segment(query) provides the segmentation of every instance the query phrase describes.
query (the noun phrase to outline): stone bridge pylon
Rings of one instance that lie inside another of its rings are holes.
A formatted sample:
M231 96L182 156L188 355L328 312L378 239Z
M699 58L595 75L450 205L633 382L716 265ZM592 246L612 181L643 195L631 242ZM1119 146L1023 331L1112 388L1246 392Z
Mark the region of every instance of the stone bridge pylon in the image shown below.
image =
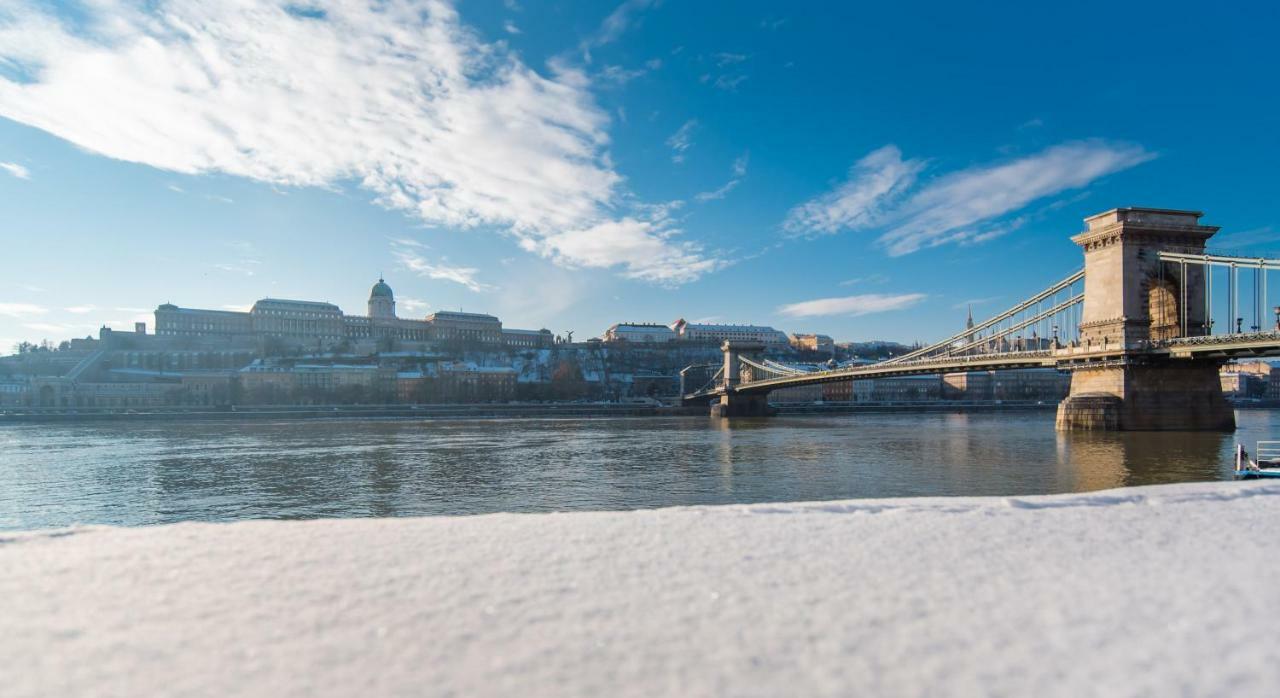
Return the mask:
M1182 264L1178 269L1159 259L1159 253L1204 254L1206 242L1219 228L1199 224L1200 212L1142 208L1119 208L1084 219L1087 229L1071 239L1084 250L1085 276L1080 341L1089 359L1068 365L1072 371L1070 395L1059 405L1056 423L1058 430L1234 430L1234 413L1224 397L1219 376L1220 359L1172 359L1146 350L1155 342L1212 333L1205 279L1206 266Z
M772 415L777 411L768 404L768 393L754 392L740 392L738 389L741 383L741 356L754 354L764 350L765 346L761 343L726 340L721 347L724 356L723 375L723 389L718 401L711 404L711 417L755 417Z

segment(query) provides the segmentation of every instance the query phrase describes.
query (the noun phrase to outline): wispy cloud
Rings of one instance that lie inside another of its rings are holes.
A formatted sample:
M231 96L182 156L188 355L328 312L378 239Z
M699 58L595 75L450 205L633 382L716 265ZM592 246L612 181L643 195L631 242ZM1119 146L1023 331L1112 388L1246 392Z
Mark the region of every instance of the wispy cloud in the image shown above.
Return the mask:
M680 128L667 139L666 144L673 150L672 161L677 164L683 162L685 158L685 153L693 144L692 135L698 124L697 119L690 119L683 124Z
M518 35L522 33L514 21L508 20L503 23L503 28L506 33L513 35Z
M98 309L93 305L83 305L81 306L73 306L64 308L65 311L72 314L87 314Z
M85 326L67 324L47 323L34 322L32 323L24 323L22 327L44 333L66 335L79 330L83 330Z
M999 300L1000 296L991 296L964 300L953 305L952 308L958 310L967 308L971 306L979 306L988 304L997 300Z
M255 266L259 263L250 259L240 263L224 263L214 264L213 267L221 271L248 276L254 276L256 272Z
M793 235L829 235L845 230L867 228L883 216L886 205L894 202L901 193L914 184L917 175L924 168L924 162L919 160L903 160L901 151L895 146L889 145L874 151L856 162L850 169L847 180L831 191L794 208L788 214L783 224L784 230Z
M888 278L885 274L875 273L870 275L862 277L856 277L839 282L838 285L844 287L862 284L878 284L887 282Z
M413 249L393 245L392 254L404 268L422 277L460 284L474 292L481 292L495 290L493 286L480 282L477 277L480 271L476 268L449 265L446 257L434 262Z
M657 4L657 0L626 0L614 9L602 22L598 29L590 36L581 42L580 49L584 61L591 63L591 49L614 42L630 27L639 13Z
M234 250L240 258L234 261L215 263L210 266L225 272L239 274L246 276L254 276L262 263L259 257L259 253L256 245L250 241L236 240L223 242L224 246Z
M397 307L407 313L415 314L419 314L432 306L429 303L423 300L410 297L402 297L396 298Z
M695 200L703 202L722 199L737 187L746 174L749 155L745 153L736 159L731 167L732 178L727 182L716 190L699 193L694 196Z
M740 63L746 61L748 56L744 54L731 53L727 52L716 53L713 57L718 67L724 67Z
M922 160L904 160L896 146L886 146L861 159L852 168L848 179L832 191L791 209L782 227L792 235L834 234L843 230L880 229L878 244L895 256L946 243L977 243L1003 235L1022 224L1022 219L1003 220L1004 216L1020 210L1034 201L1087 185L1098 178L1146 162L1156 156L1137 145L1092 139L1065 143L1019 159L952 172L934 179L908 194L925 164Z
M729 91L734 91L744 81L748 79L747 75L741 71L741 64L748 60L749 56L745 54L726 52L712 54L711 59L715 65L711 72L705 73L699 77L701 83L710 84L718 89Z
M25 180L30 179L30 173L27 168L19 164L11 162L0 162L0 170L4 170L14 177Z
M297 13L277 4L255 5L232 1L84 4L73 21L35 0L13 0L0 24L0 61L39 69L34 81L15 82L0 76L0 116L50 132L94 153L184 174L224 173L282 186L339 187L352 180L375 195L377 204L411 213L430 226L498 229L526 244L569 230L587 230L626 218L633 203L608 154L610 116L595 101L586 71L554 61L547 76L532 69L502 43L487 43L460 19L452 3L364 2L326 4L323 12ZM587 43L595 47L615 40L652 1L631 0L617 7Z
M1215 235L1209 242L1210 247L1218 249L1226 249L1243 248L1280 242L1280 231L1275 230L1271 225L1237 232Z
M646 74L647 69L627 69L617 65L608 65L603 68L598 75L599 79L605 82L616 85L624 85L629 82Z
M743 74L736 74L734 75L722 75L717 77L712 84L719 89L727 91L735 91L742 82L748 79L748 76Z
M879 294L867 294L843 297L824 298L788 304L778 308L778 313L791 317L833 316L837 315L854 316L905 309L914 305L926 298L926 294L917 293L891 295Z
M27 303L9 302L0 302L0 315L17 318L25 318L37 315L41 315L47 313L47 308L37 305Z

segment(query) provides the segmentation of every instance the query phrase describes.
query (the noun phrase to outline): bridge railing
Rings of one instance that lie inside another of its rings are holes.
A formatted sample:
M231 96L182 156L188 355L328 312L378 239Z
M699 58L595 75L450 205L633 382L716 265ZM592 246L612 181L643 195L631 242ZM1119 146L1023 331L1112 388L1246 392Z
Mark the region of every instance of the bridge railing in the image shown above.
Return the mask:
M960 372L975 366L990 366L1005 363L1014 363L1031 359L1053 359L1056 350L1050 349L1033 350L1004 352L990 354L924 358L892 363L884 362L853 367L846 367L765 378L742 382L739 388L748 388L752 386L826 381L843 378L855 379L861 376L872 378L887 372L893 374L927 373L934 368L939 373Z
M885 364L895 364L931 355L953 353L965 347L1005 339L1010 335L1034 327L1035 339L1047 339L1051 336L1060 341L1071 341L1079 324L1079 308L1083 298L1084 271L1081 269L999 314L931 345L888 360ZM1066 301L1059 300L1064 293L1067 297Z

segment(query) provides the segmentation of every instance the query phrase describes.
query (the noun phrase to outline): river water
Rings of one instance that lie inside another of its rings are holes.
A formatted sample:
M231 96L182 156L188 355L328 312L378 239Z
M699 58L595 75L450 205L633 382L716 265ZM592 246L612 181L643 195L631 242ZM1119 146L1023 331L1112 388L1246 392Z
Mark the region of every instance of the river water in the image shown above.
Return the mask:
M1251 449L1257 439L1280 438L1280 411L1238 411L1236 434L1186 433L1058 434L1052 410L1022 413L801 415L731 423L700 418L534 419L454 421L376 420L109 423L68 425L11 425L0 427L0 529L31 529L83 524L145 525L190 520L394 516L623 509L685 505L942 495L1018 495L1071 492L1127 486L1231 478L1231 454L1237 439Z

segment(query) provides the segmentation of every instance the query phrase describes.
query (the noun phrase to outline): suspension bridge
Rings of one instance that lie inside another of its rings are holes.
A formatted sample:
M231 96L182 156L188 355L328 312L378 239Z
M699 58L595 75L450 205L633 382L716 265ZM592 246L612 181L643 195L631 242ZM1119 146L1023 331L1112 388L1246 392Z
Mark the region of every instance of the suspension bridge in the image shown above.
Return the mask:
M1084 267L984 322L969 321L962 331L928 346L877 363L826 368L790 366L763 357L764 345L731 341L723 343L723 364L690 367L682 374L689 389L684 395L685 404L709 404L715 417L763 416L771 413L767 397L772 390L834 382L912 375L1041 368L1071 372L1071 393L1058 407L1057 426L1063 430L1233 430L1235 415L1222 394L1219 366L1232 358L1280 356L1280 306L1269 306L1268 273L1280 269L1280 260L1211 253L1205 243L1220 229L1199 224L1201 212L1143 208L1120 208L1085 218L1086 229L1071 239L1084 250ZM701 372L703 381L692 381Z

